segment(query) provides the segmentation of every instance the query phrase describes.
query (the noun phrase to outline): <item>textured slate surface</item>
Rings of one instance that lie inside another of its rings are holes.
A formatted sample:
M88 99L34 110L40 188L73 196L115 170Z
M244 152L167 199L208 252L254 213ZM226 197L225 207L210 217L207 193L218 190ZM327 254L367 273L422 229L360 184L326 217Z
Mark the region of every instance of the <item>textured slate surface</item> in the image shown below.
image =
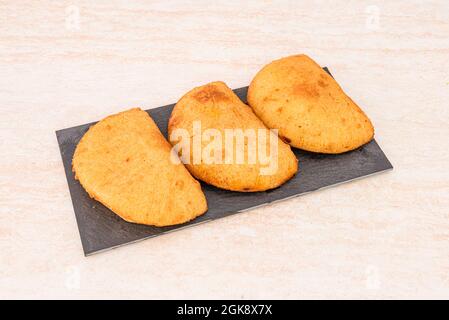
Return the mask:
M169 227L154 227L134 224L126 222L95 200L91 199L79 183L74 178L71 167L71 161L77 144L84 134L93 123L61 130L56 132L80 234L85 255L89 255L94 253L177 230L200 223L224 217L262 205L282 200L316 190L391 169L392 166L378 145L374 140L358 149L351 152L339 155L328 155L305 152L297 149L293 149L299 161L299 172L295 177L277 189L264 192L252 193L241 193L222 190L206 184L202 183L202 187L207 199L209 209L207 213L188 223L182 225ZM175 104L172 104L147 111L158 125L162 133L167 137L167 129L168 119ZM247 87L234 90L241 99L246 102Z

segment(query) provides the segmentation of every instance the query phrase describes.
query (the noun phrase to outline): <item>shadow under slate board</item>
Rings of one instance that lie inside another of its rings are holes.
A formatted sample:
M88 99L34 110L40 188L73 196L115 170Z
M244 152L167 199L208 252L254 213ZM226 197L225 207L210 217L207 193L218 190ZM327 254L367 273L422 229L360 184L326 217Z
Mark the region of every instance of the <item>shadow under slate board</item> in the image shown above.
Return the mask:
M100 203L90 198L78 181L74 179L71 165L72 159L76 146L81 138L93 123L83 125L61 130L56 132L81 239L85 255L89 255L141 240L157 236L180 229L227 216L277 201L283 200L313 191L377 173L392 169L392 166L378 145L375 140L353 151L338 155L316 154L292 148L299 161L299 170L296 176L278 188L264 192L248 193L242 193L223 190L204 183L202 187L207 199L209 209L205 214L185 224L167 227L156 227L134 224L126 222ZM174 105L172 104L147 111L159 127L162 133L167 137L167 123ZM246 104L247 87L233 90Z

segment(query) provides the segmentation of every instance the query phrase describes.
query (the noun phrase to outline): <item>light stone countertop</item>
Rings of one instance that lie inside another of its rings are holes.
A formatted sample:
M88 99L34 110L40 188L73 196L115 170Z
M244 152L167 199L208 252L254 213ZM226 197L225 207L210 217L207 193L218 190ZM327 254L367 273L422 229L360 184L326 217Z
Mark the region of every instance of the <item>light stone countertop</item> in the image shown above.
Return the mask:
M443 1L223 1L221 5L208 1L7 1L0 3L0 298L396 298L449 298L449 2ZM274 58L305 52L330 70L349 95L362 106L375 125L376 139L394 166L393 171L335 187L89 257L84 257L54 130L98 120L107 115L135 106L151 108L172 103L193 86L216 80L223 80L232 88L246 86L260 67Z

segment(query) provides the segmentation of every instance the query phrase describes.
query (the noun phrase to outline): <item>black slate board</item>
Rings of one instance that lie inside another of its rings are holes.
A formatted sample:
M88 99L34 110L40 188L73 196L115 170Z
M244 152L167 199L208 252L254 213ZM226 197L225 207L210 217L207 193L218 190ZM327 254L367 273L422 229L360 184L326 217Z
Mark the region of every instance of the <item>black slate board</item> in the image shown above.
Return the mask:
M154 227L129 223L124 221L100 203L90 198L80 184L75 180L72 172L71 163L75 148L80 139L93 123L83 125L61 130L56 132L78 226L85 255L91 254L184 228L189 226L224 217L266 204L286 199L323 188L391 169L392 165L374 140L358 149L344 154L336 155L330 155L311 153L297 149L293 150L299 161L299 171L297 175L279 188L265 192L249 193L243 193L227 191L202 183L202 187L207 199L209 209L205 214L183 225L167 227ZM174 103L163 107L147 110L158 126L163 134L167 138L167 125ZM246 104L247 87L233 90Z

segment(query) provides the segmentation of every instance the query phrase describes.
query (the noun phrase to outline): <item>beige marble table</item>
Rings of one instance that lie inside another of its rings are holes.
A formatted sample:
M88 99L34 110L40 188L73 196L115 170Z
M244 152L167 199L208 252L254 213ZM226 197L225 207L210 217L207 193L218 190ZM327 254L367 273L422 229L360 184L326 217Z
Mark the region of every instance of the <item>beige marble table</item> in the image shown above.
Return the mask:
M449 298L449 3L445 1L224 1L219 5L209 1L25 1L5 0L0 5L0 298L431 298ZM215 80L224 80L231 87L245 86L262 65L273 59L295 53L307 53L329 68L348 93L364 108L375 124L377 140L395 167L394 171L314 193L192 228L89 257L84 257L55 135L55 130L97 120L111 113L135 106L150 108L175 102L182 94L194 86Z

